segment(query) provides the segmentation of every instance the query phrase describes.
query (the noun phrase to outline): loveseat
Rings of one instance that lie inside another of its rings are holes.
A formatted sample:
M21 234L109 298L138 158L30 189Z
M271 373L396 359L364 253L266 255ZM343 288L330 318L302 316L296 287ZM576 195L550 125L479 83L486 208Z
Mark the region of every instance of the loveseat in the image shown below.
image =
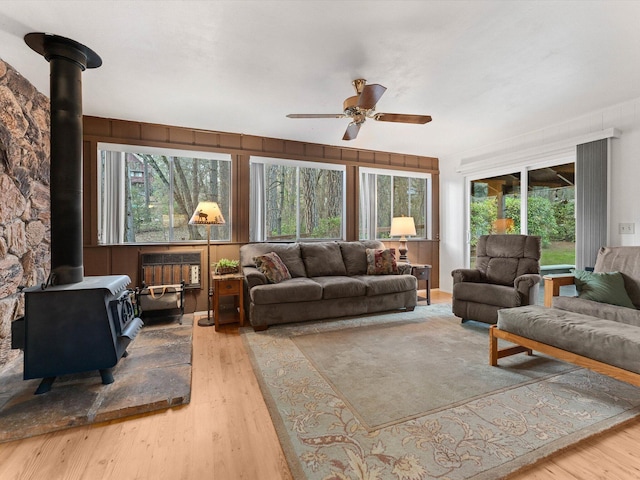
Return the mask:
M417 279L411 274L411 265L398 263L396 273L380 274L384 271L390 273L391 264L373 265L372 260L376 251L388 258L389 251L381 241L356 241L352 242L334 241L327 242L269 243L255 243L243 245L240 249L240 261L245 279L245 308L254 330L262 330L271 325L293 322L324 319L401 309L412 311L417 303ZM283 263L290 278L270 280L259 267L264 268L263 260L267 255L272 259L272 253ZM369 260L366 250L370 249ZM383 257L375 256L376 261Z
M593 272L575 271L573 275L553 275L545 278L545 288L552 286L554 280L563 285L575 280L578 293L578 297L552 296L552 308L534 305L499 311L498 324L492 327L490 333L490 364L496 365L499 358L521 352L536 350L636 385L640 386L640 308L640 247L602 247L599 251ZM499 338L519 345L499 350L497 343ZM559 292L557 283L553 291Z

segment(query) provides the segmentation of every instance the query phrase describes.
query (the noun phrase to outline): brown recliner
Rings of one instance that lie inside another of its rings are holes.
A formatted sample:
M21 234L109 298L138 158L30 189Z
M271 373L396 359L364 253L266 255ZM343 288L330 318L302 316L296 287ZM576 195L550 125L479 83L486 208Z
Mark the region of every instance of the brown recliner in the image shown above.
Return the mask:
M452 308L454 314L463 320L474 320L492 324L496 323L500 309L533 304L537 302L539 284L541 280L540 271L541 240L539 236L519 235L484 235L479 238L476 251L476 269L457 269L452 271L453 283Z

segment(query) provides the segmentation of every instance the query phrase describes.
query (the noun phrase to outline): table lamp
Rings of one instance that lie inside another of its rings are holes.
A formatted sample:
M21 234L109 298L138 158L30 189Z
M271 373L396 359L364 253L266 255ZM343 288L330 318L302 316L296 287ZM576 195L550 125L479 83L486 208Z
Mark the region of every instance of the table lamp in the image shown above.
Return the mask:
M399 251L400 255L399 260L403 262L409 263L407 256L408 249L406 236L411 235L416 236L416 231L413 217L408 217L402 216L392 218L390 233L391 236L400 236L400 246Z

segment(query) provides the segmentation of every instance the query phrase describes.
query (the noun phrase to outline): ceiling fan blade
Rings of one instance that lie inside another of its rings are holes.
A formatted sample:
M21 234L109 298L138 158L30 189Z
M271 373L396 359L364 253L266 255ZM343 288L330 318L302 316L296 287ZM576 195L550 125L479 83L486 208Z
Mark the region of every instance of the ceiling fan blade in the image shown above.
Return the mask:
M425 124L431 121L433 117L426 115L397 114L385 113L378 113L374 115L374 119L379 121L394 122L404 123L419 124Z
M362 92L359 96L358 107L364 109L370 109L374 108L376 104L386 90L386 87L378 84L373 84L369 85L365 85Z
M346 116L345 115L341 113L339 114L291 114L285 115L289 118L343 118Z
M361 125L361 124L354 123L350 123L345 132L344 137L343 135L343 140L352 140L356 138L360 129Z

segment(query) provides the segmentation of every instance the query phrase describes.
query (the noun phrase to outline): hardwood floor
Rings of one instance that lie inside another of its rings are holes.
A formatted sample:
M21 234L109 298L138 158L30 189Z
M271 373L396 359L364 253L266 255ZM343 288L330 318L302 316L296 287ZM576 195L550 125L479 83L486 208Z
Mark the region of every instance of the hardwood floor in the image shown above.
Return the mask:
M19 441L0 444L0 479L103 480L153 479L213 480L283 480L292 479L236 325L223 325L217 334L212 328L194 327L194 335L192 400L188 405L167 411L91 426L75 428ZM640 421L634 421L624 427L584 442L513 477L519 480L565 479L569 480L616 479L640 479ZM445 303L450 301L450 295L434 290L431 303Z

